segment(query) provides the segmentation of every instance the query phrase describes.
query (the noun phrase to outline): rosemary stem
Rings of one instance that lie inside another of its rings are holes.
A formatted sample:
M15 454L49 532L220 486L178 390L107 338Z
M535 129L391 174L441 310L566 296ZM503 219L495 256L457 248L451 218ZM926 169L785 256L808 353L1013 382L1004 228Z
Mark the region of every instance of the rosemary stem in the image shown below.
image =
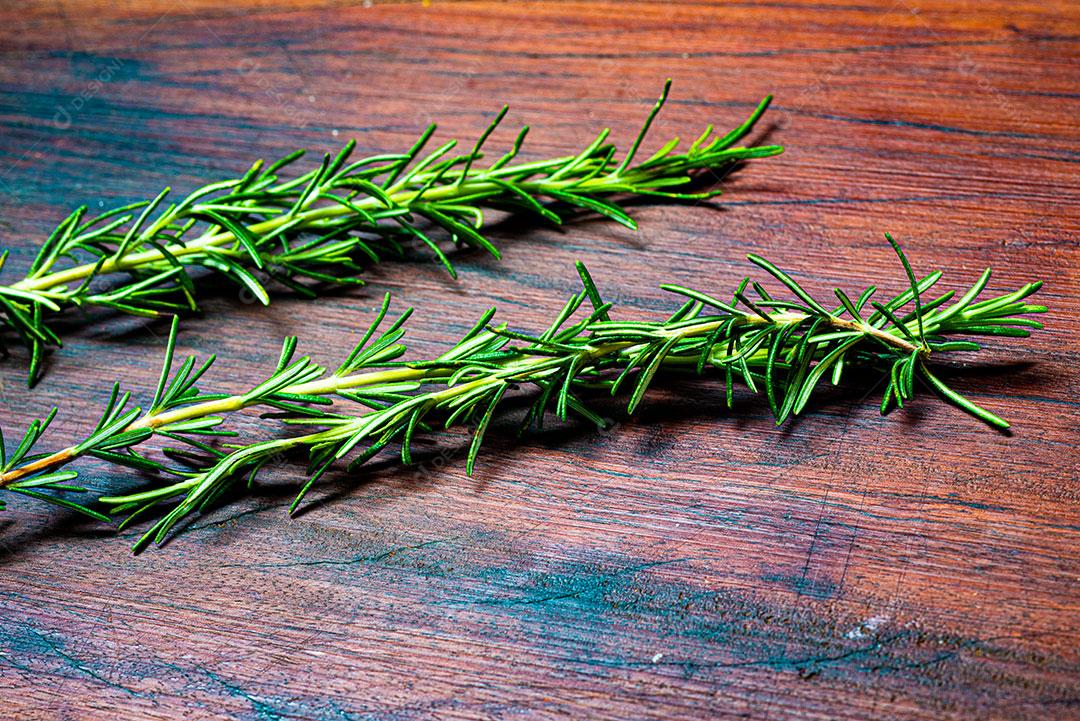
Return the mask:
M860 320L856 321L832 316L829 323L837 329L863 333L880 341L887 345L894 347L909 354L916 353L923 357L929 356L930 352L928 347L912 343L901 336L899 331L888 330L882 329Z
M39 292L81 281L92 275L102 275L145 266L165 259L165 255L159 250L148 250L105 261L100 267L95 263L88 263L34 278L28 278L9 286L18 290ZM297 227L304 227L321 220L355 214L354 210L344 206L333 206L314 209L293 216L286 214L248 226L248 231L257 235L268 234L299 218L303 220ZM209 248L219 248L237 243L239 239L231 232L226 231L204 235L192 240L170 245L165 248L172 256L177 258L199 253ZM459 187L452 186L429 190L424 196L431 200L444 200L473 195L479 192L493 192L499 188L493 184L470 183ZM406 206L418 196L418 190L388 195L396 205ZM365 210L373 210L384 206L375 196L354 201L353 206Z
M420 368L393 368L363 373L336 375L286 387L280 392L291 395L322 396L334 395L344 390L404 382L430 383L444 380L454 371L436 366ZM122 432L160 428L172 424L233 412L262 403L261 399L251 399L243 393L173 409L145 414L124 428ZM0 474L0 489L34 474L55 470L81 457L75 444L36 460ZM493 376L509 383L521 377L534 376L550 365L553 371L566 360L531 356L522 356L503 363ZM917 346L887 330L883 330L863 322L856 322L833 316L828 322L837 330L859 332L908 353L925 351L921 346ZM584 366L609 356L632 356L643 345L638 342L625 341L586 346L577 354L579 365ZM727 321L719 320L707 320L686 327L662 330L657 333L666 338L684 339L706 337ZM491 380L482 379L450 387L433 393L430 399L435 403L475 390L477 383ZM809 319L807 314L794 312L772 314L771 323L781 325L797 325ZM743 318L747 324L764 325L769 322L757 315L748 314ZM723 364L727 351L718 347L711 357L715 365ZM748 363L754 363L763 355L759 353L747 358ZM297 437L297 445L303 445L305 436Z
M570 162L576 156L564 156L559 158L520 164L476 173L473 180L463 183L447 183L442 186L424 189L425 184L434 177L435 173L421 173L407 180L408 186L419 186L419 189L403 189L400 182L386 193L393 207L409 208L421 199L427 203L468 198L473 200L503 194L506 188L490 179L526 176ZM35 277L29 277L8 286L16 290L44 294L52 289L69 285L87 278L144 267L166 259L166 254L156 248L107 260L102 263L86 263ZM356 214L354 208L370 211L387 207L379 197L369 196L351 202L352 208L340 205L311 209L294 215L287 213L247 226L247 231L256 236L270 234L289 223L296 229L312 227L319 221ZM562 191L572 187L579 191L594 193L612 192L621 189L626 182L621 174L611 174L582 181L578 178L553 180L521 181L519 187L539 195L552 191ZM210 248L220 249L240 242L230 230L205 234L190 241L177 242L164 247L168 254L177 258L200 253ZM733 148L728 151L733 160L746 152L746 148ZM153 234L161 228L159 222L146 232ZM237 247L236 252L239 256L243 251Z
M128 406L132 396L115 385L96 426L78 443L50 454L32 453L58 411L32 422L9 453L0 434L0 490L56 504L108 523L110 517L69 497L88 490L73 483L80 471L62 467L85 455L137 471L163 474L148 489L125 495L96 497L113 514L127 514L120 529L163 503L172 506L134 546L163 541L181 519L214 503L244 476L249 484L282 453L302 450L308 457L307 479L289 509L293 513L313 486L335 463L347 458L350 471L399 441L402 463L411 465L415 434L468 424L472 437L464 469L471 474L489 424L508 393L534 388L522 427L539 426L549 412L564 420L573 415L602 426L609 422L589 406L579 391L628 391L627 412L632 414L659 375L714 369L730 408L736 383L765 396L777 425L801 414L822 383L839 384L847 368L862 368L883 374L882 414L905 405L923 385L951 404L996 429L1007 429L1008 422L949 387L930 367L930 356L980 350L979 336L1025 337L1043 324L1025 315L1047 312L1045 307L1024 302L1043 285L1031 282L1004 294L978 300L991 276L989 269L954 302L955 291L927 295L942 274L938 270L918 280L898 244L888 237L904 269L910 288L881 302L872 300L876 284L856 296L833 288L841 307L828 308L779 267L753 254L747 258L788 289L790 297L774 297L762 284L745 277L728 302L691 288L666 283L662 288L685 299L673 314L656 320L615 320L584 266L577 264L582 285L540 335L533 335L492 324L492 308L454 346L430 360L404 361L407 311L382 330L390 304L389 295L354 349L333 372L296 353L296 338L286 338L274 370L237 395L202 393L197 386L215 360L190 357L175 366L178 320L174 318L159 381L148 411ZM248 407L261 407L294 431L216 444L239 434L222 425L229 416ZM155 435L171 443L158 449L163 460L138 449ZM463 192L475 192L468 182L459 185Z
M247 401L245 394L240 394L211 400L184 407L144 415L124 428L121 433L149 428L154 429L180 422L233 412L258 404L259 400ZM335 376L285 388L282 392L298 395L331 395L341 390L371 385L417 380L435 374L421 370L404 368L385 370L339 377ZM25 477L38 473L55 470L81 457L75 444L19 467L0 474L0 489Z
M504 108L465 154L455 151L456 140L425 152L436 128L431 124L407 151L351 159L357 143L350 140L337 154L326 154L318 167L295 176L289 167L305 154L299 150L269 164L257 160L243 176L202 186L172 203L168 186L153 198L91 215L84 204L61 221L40 246L24 277L0 286L0 347L11 330L29 351L29 385L38 381L45 352L63 342L51 325L52 315L77 307L98 307L149 318L198 310L198 283L206 272L242 288L265 306L271 304L270 282L311 298L322 286L362 284L365 267L401 250L403 237L427 248L455 279L457 274L443 244L482 249L498 259L500 251L485 235L486 212L519 212L561 225L563 211L597 214L636 230L637 224L612 196L702 200L721 194L717 187L697 191L691 186L701 171L711 171L711 181L740 161L776 156L784 149L773 145L738 147L770 104L771 96L764 98L746 120L727 133L716 134L712 125L683 151L675 137L644 161L633 160L669 90L670 79L628 153L620 154L605 129L577 154L518 163L528 127L523 127L509 149L481 168L484 144L507 114ZM9 254L0 251L0 268Z
M470 394L487 385L508 383L527 378L540 378L547 369L554 375L568 362L566 358L522 356L503 362L501 368L479 378L410 398L386 409L369 411L342 424L312 433L279 439L259 445L239 449L233 454L252 453L254 448L262 448L264 455L293 451L347 438L360 432L375 414L383 413L398 417L405 415L419 405L435 406ZM329 394L348 388L411 380L425 382L445 379L446 370L441 368L407 369L380 371L322 380L285 389L287 393ZM623 362L645 344L629 341L617 341L585 346L576 354L576 367L584 368L610 358L616 362ZM169 485L121 497L102 497L103 503L133 503L170 498L197 487L206 480L201 474ZM833 327L843 330L856 330L904 350L918 350L903 339L864 323L856 323L833 317ZM705 320L700 323L674 329L665 329L657 334L670 339L686 339L708 337L725 321ZM771 315L773 323L779 325L799 325L808 319L807 313L784 312ZM711 354L713 365L723 365L729 354L724 347L716 347ZM747 362L756 365L765 360L766 350L760 350L745 358ZM684 358L666 358L661 365L672 367L683 365ZM763 325L769 321L754 315L747 315L745 319L748 324ZM183 419L203 416L201 410ZM237 407L237 396L226 400ZM188 411L201 408L193 405Z

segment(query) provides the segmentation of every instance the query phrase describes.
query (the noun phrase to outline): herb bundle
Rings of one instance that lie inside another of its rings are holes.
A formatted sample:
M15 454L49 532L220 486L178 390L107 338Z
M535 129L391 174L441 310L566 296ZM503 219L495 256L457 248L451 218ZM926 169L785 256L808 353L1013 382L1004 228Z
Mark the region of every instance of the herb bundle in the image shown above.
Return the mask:
M671 139L645 161L637 161L640 145L668 95L670 79L628 152L619 159L605 129L577 155L515 163L529 128L523 127L507 152L485 166L482 147L508 112L505 106L468 152L457 153L455 140L424 154L437 126L429 126L407 152L350 159L356 142L349 142L337 155L325 155L318 167L286 180L280 174L304 154L297 151L269 165L257 162L239 178L209 184L172 203L167 188L153 198L89 217L83 205L56 226L22 279L0 287L0 325L18 337L30 353L29 381L32 385L40 373L43 350L62 341L46 322L49 315L74 307L101 307L145 317L196 310L196 286L201 269L237 284L265 305L271 300L265 284L270 280L310 297L318 284L359 284L363 264L377 262L387 254L400 254L406 239L425 245L454 277L454 268L438 241L438 230L454 245L477 247L498 258L500 252L482 232L485 209L525 211L560 224L559 206L594 212L634 229L636 223L609 196L628 195L700 200L720 194L719 188L695 193L685 188L702 171L720 172L740 161L779 154L781 146L735 147L750 132L769 104L767 97L743 123L726 134L714 136L711 124L684 152L676 152L680 139ZM0 254L1 269L9 253Z
M467 423L473 430L465 467L471 473L485 432L504 398L531 385L535 395L521 427L539 426L549 411L562 420L573 414L601 426L605 421L585 404L585 393L626 391L631 414L658 375L715 370L730 406L736 383L765 396L778 425L805 410L815 389L826 379L837 385L848 368L859 368L884 381L882 414L911 400L919 383L990 426L1006 428L1008 423L949 388L931 368L933 359L956 352L979 350L979 344L956 336L1026 336L1041 323L1023 316L1047 310L1024 302L1042 286L1032 282L1008 293L979 300L991 277L989 269L958 299L954 290L931 296L941 271L917 279L900 247L890 238L910 285L897 296L878 302L874 285L855 296L835 288L833 301L821 301L773 263L751 254L749 260L788 292L777 297L760 282L746 278L725 299L679 286L662 286L686 301L668 318L649 321L615 321L584 266L578 265L584 289L571 297L546 329L534 335L493 324L493 308L452 348L431 360L405 361L404 326L409 310L385 327L390 296L355 348L336 370L325 369L306 356L296 358L297 339L286 339L274 371L240 395L204 393L196 387L215 361L213 356L200 363L193 356L175 366L176 325L174 321L159 382L147 410L130 406L131 396L116 385L94 430L78 443L53 453L32 453L57 412L33 423L13 452L0 460L0 489L70 507L105 521L110 517L68 497L87 490L74 484L79 472L64 467L86 455L159 476L148 490L97 498L98 505L125 516L121 526L158 509L168 509L138 541L135 550L163 540L181 519L218 501L226 491L245 480L250 485L268 462L294 451L308 457L308 476L290 509L295 510L311 487L337 462L349 458L347 469L353 470L393 443L399 443L402 462L409 464L416 435ZM230 414L247 407L262 407L265 415L299 430L295 435L236 442L236 433L223 427ZM139 447L155 435L166 444L158 460Z

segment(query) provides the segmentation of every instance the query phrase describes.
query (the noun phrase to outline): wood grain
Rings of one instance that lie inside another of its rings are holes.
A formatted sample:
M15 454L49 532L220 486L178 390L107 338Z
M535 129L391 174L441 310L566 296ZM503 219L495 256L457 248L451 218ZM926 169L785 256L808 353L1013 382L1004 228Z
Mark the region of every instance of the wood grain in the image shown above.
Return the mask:
M798 423L776 429L759 399L741 398L729 413L708 380L667 388L607 435L563 427L515 443L496 432L474 478L465 477L460 448L432 448L418 471L389 461L325 486L317 508L292 521L284 515L296 469L283 467L250 498L201 518L167 548L132 558L130 533L115 535L35 505L15 504L4 515L0 663L5 717L27 719L799 718L1080 718L1080 534L1077 413L1080 313L1077 162L1080 157L1080 12L1074 2L804 1L777 3L433 3L429 6L245 0L224 5L206 0L61 0L54 3L6 2L0 12L0 228L18 269L71 206L136 200L166 184L182 190L300 146L329 150L355 135L362 150L399 151L430 120L439 119L441 137L473 137L503 102L534 129L531 154L566 153L605 124L626 143L667 75L676 85L655 136L736 122L767 92L778 98L761 133L789 150L731 176L718 207L640 206L640 233L592 221L561 232L510 225L496 231L506 259L461 256L459 283L426 261L389 263L373 272L370 288L307 303L281 296L270 310L243 304L226 288L182 332L182 350L220 353L219 389L240 390L245 373L268 366L280 337L296 333L326 363L343 355L386 287L423 312L413 326L417 354L439 349L493 302L524 326L539 326L575 284L572 260L584 259L608 293L632 314L670 308L659 281L725 289L742 278L747 251L776 257L813 287L904 284L880 233L891 230L923 270L941 266L957 288L992 264L998 290L1043 277L1050 327L1029 341L993 343L981 366L957 372L957 387L1014 422L1015 433L1000 436L929 398L883 420L873 397L839 393ZM25 391L23 358L0 363L0 408L5 428L17 428L59 402L56 443L80 431L116 376L143 395L152 391L163 328L116 318L92 329L73 326L42 388ZM125 487L131 479L102 467L88 472L99 487Z

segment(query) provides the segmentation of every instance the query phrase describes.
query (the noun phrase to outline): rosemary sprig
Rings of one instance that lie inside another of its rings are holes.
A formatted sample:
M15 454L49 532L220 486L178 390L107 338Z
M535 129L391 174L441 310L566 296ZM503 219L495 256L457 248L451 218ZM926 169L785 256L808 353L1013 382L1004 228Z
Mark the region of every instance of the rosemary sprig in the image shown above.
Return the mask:
M817 300L793 278L765 259L752 255L748 259L789 291L787 299L775 298L761 283L745 278L728 300L679 286L662 286L687 300L673 315L658 321L615 321L584 266L578 265L583 285L546 329L535 336L492 325L493 308L453 347L434 360L402 362L405 313L384 328L390 297L345 362L331 372L296 354L296 338L285 340L275 371L242 395L203 394L195 386L214 362L213 356L200 364L191 356L174 369L175 321L158 386L147 411L129 407L130 396L115 386L96 429L79 443L51 454L29 455L54 416L33 423L11 456L0 458L0 488L60 504L104 520L104 514L64 497L84 488L70 484L78 475L64 466L81 457L92 456L140 470L159 472L177 479L140 492L97 499L114 513L128 514L122 525L163 505L175 504L135 545L163 541L181 518L212 503L243 477L251 484L265 464L284 453L303 450L309 456L308 478L291 507L294 511L312 486L336 462L352 455L350 471L396 441L404 463L411 463L411 445L417 433L466 423L475 429L465 466L471 474L484 433L505 395L527 384L537 391L522 427L539 426L549 410L563 420L573 413L599 425L605 422L582 401L582 391L629 392L628 412L634 412L657 374L711 368L719 373L729 406L736 382L765 395L778 425L805 410L813 393L826 377L836 385L848 366L876 370L885 381L881 413L913 399L918 381L971 415L995 427L1008 428L1007 422L952 390L931 370L931 359L954 352L979 350L979 344L951 336L1026 336L1042 323L1022 316L1047 310L1024 302L1042 286L1039 281L991 298L978 300L992 275L989 269L958 300L953 290L928 299L942 272L917 279L898 245L888 236L908 275L909 289L881 303L873 285L854 297L836 288L837 307ZM229 413L256 405L304 433L218 447L212 441L237 435L221 427ZM182 445L163 449L168 464L135 450L153 435Z
M637 153L670 88L670 79L628 153L618 160L606 128L578 154L515 164L529 128L523 126L508 152L482 166L484 143L508 113L505 106L467 152L457 153L455 140L424 154L437 126L429 126L407 152L350 159L356 143L352 140L336 155L326 154L317 168L286 180L279 175L304 154L299 150L269 165L259 160L240 178L211 183L174 202L168 202L169 187L150 200L117 208L90 218L84 205L61 222L41 247L25 278L0 287L0 325L15 333L30 352L30 385L39 377L44 349L62 343L45 319L67 308L97 306L145 317L196 310L197 270L208 271L240 286L265 305L271 300L265 283L271 280L309 297L317 284L360 284L361 265L401 251L407 238L426 246L455 278L453 265L435 237L440 229L455 246L477 247L499 258L499 251L482 232L485 209L524 211L560 224L559 205L594 212L634 229L637 224L610 196L630 195L699 200L721 194L718 188L695 193L684 188L702 171L721 171L740 161L779 154L781 146L735 147L750 132L772 99L767 97L743 123L724 135L714 135L711 124L684 152L675 152L680 140L674 137L646 160L638 162ZM0 254L1 269L9 253Z

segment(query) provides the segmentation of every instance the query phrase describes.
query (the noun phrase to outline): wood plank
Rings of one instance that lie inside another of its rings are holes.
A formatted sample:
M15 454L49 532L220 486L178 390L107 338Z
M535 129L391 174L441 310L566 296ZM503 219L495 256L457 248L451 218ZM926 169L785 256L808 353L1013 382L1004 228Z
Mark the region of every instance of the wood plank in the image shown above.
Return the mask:
M115 534L30 503L13 503L0 519L5 570L0 581L0 687L12 719L201 718L276 719L588 717L601 718L1075 718L1080 691L1077 408L1080 314L1078 74L1080 18L1075 2L797 1L779 3L637 2L362 4L283 0L65 2L7 2L0 10L0 220L12 275L70 207L139 200L167 183L180 191L301 146L324 152L355 136L362 151L400 151L428 121L439 120L439 138L473 138L505 101L513 122L531 124L530 157L573 151L605 124L621 144L630 140L668 75L675 87L652 139L737 123L765 93L777 98L760 135L789 149L723 180L727 193L714 207L638 206L639 233L596 221L561 230L510 224L494 230L505 260L460 255L457 283L426 259L387 263L372 272L370 287L309 303L281 294L269 310L244 304L225 287L182 330L180 349L221 355L215 387L240 391L245 375L271 365L280 338L295 333L321 362L341 358L388 288L420 312L411 326L417 356L442 348L493 303L519 328L538 328L576 285L573 260L586 261L600 285L634 317L675 307L656 286L667 281L726 291L747 273L746 252L774 257L813 288L905 285L882 232L899 237L919 269L943 268L947 287L959 288L993 265L997 290L1042 277L1050 326L1027 341L992 342L978 368L958 369L956 387L1015 423L1012 435L999 435L928 397L883 420L876 394L837 393L796 423L776 429L762 400L745 396L728 412L710 379L663 386L638 413L607 433L560 427L515 442L497 426L471 479L460 446L432 447L418 470L382 461L358 478L332 478L312 510L291 521L284 515L299 469L283 464L251 497L202 517L165 549L131 557L132 532ZM142 396L152 392L166 329L121 318L88 329L73 322L41 388L24 389L24 357L0 362L0 419L15 430L60 403L55 443L81 432L117 377ZM99 487L130 487L131 477L102 466L87 471Z

